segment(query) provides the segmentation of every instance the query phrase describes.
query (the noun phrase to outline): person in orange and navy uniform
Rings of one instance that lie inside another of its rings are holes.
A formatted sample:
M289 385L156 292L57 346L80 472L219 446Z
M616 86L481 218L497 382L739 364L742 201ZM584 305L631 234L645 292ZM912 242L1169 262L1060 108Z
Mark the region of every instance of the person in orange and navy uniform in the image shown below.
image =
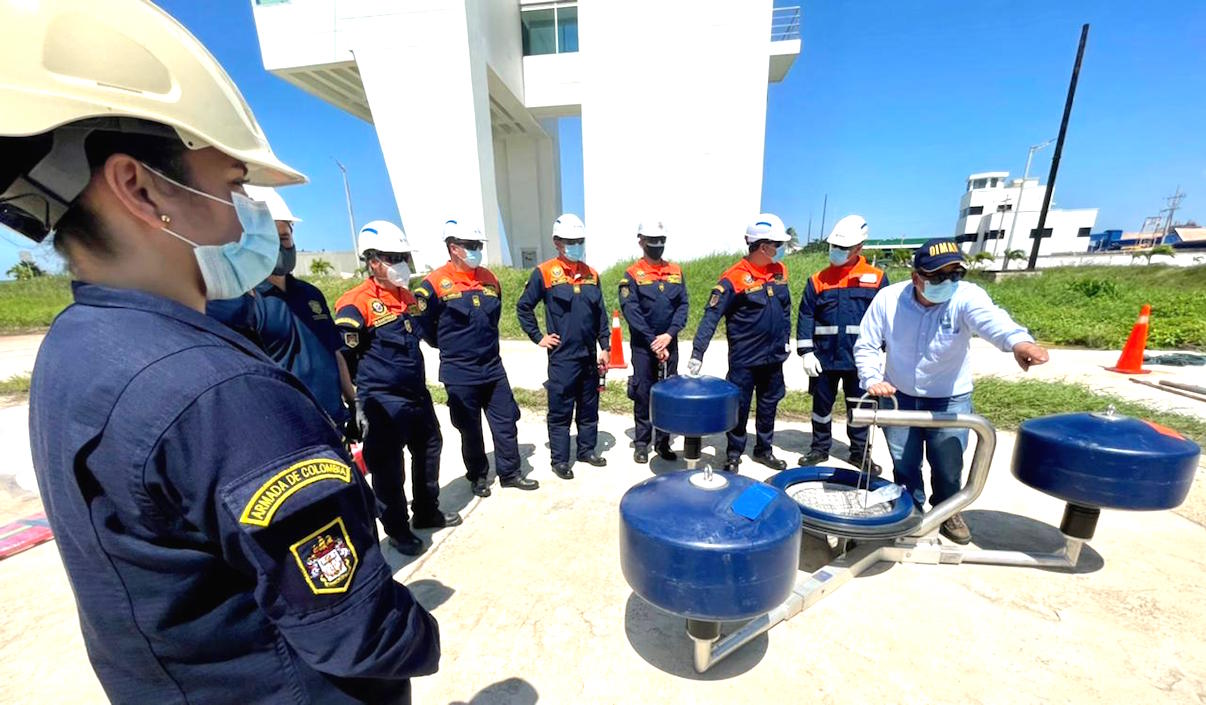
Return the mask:
M725 470L736 472L747 443L746 427L753 394L757 391L756 424L756 443L751 459L775 470L786 469L786 463L772 455L774 422L778 404L786 394L782 367L789 354L791 301L786 268L781 262L790 239L781 220L774 214L763 213L747 229L746 238L749 254L726 271L713 289L696 334L688 370L691 375L699 375L703 357L721 317L725 317L728 346L728 380L741 389L737 426L728 433Z
M650 389L658 379L676 375L679 355L677 335L686 324L688 312L688 296L681 268L663 259L667 230L660 221L647 221L638 226L638 240L644 256L627 269L619 285L620 308L627 322L630 335L633 372L629 379L628 396L634 403L634 462L648 463L648 447L654 435L650 419ZM678 457L670 448L670 436L659 430L656 434L655 449L660 458L673 461Z
M363 438L363 458L371 475L382 523L391 545L402 554L416 555L424 551L424 544L410 529L453 527L463 521L457 513L443 513L438 506L440 457L442 438L430 394L427 390L423 356L420 350L420 306L408 288L413 266L412 249L400 227L386 221L373 221L360 230L357 249L369 272L369 278L340 297L336 306L336 323L343 332L345 346L355 360L358 412ZM413 522L409 523L404 485L403 448L410 449L413 498Z
M828 237L830 265L808 279L799 308L797 323L797 352L802 356L805 372L810 376L809 391L813 398L811 448L799 461L800 465L814 465L828 460L832 436L831 432L832 410L840 383L847 398L859 398L865 393L859 384L853 352L861 321L875 295L888 283L885 272L869 264L860 254L868 233L867 223L860 215L850 215L838 220ZM847 429L850 440L849 463L863 469L868 440L868 427L856 427L848 424ZM867 457L866 469L878 475L882 469Z
M548 395L547 419L553 472L563 479L571 479L569 424L576 411L577 437L577 459L597 467L605 466L607 461L596 452L599 396L598 387L601 371L605 371L609 359L610 331L598 273L584 263L586 230L580 218L572 214L564 214L554 221L553 238L558 256L539 265L532 273L517 303L517 314L521 327L532 341L548 350L548 379L545 384ZM535 315L535 305L544 302L546 334L542 334Z
M458 220L449 219L442 229L450 261L432 272L414 290L425 342L440 350L439 380L446 386L451 421L462 437L462 454L468 479L476 496L486 497L491 495L481 418L484 411L493 438L497 474L501 486L529 490L538 488L539 482L522 477L517 432L520 413L501 360L499 341L499 323L502 307L502 293L497 278L488 269L481 267L485 238L480 230L463 225Z

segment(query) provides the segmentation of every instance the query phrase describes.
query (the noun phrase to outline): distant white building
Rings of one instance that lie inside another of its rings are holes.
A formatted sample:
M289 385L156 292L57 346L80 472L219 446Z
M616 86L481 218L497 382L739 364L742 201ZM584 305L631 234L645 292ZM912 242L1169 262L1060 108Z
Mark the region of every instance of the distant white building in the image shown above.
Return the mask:
M955 235L963 250L970 255L986 251L1002 256L1010 249L1020 249L1029 254L1036 234L1039 217L1047 186L1038 184L1038 178L1008 180L1009 173L1002 171L971 174L967 180L967 187L961 199ZM1062 209L1050 208L1045 225L1040 254L1082 253L1089 249L1091 232L1095 225L1098 209Z
M587 260L599 268L636 254L635 228L643 218L660 218L673 232L669 254L677 258L740 248L746 223L760 211L768 81L782 81L800 50L799 8L773 8L771 0L707 0L687 3L626 0L251 0L265 67L283 79L375 125L404 228L418 247L419 267L441 264L447 256L439 232L449 216L480 223L488 238L487 261L529 267L554 254L550 226L562 208L557 119L581 115L585 221L591 237ZM329 135L330 144L314 145L330 154L340 136Z

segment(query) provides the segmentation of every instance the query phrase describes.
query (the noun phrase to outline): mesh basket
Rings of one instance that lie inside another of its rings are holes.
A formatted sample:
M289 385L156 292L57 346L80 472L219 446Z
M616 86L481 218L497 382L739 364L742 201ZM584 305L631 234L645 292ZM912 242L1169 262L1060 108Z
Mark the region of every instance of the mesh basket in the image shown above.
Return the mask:
M869 501L867 489L839 483L818 480L794 484L787 488L788 494L798 503L807 508L837 516L853 518L885 516L893 511L893 502L886 502L864 506Z

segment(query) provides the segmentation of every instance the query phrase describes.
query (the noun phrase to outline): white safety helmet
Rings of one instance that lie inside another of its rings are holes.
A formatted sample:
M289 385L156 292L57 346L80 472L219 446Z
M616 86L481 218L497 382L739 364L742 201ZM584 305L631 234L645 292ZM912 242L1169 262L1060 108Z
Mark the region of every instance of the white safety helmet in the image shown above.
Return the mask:
M273 220L294 223L302 222L300 218L294 216L283 198L274 187L245 185L244 189L247 196L252 199L266 203L268 207Z
M582 239L586 239L586 231L583 221L577 216L571 213L566 213L558 217L554 222L552 235L556 238L571 240Z
M668 230L662 221L655 219L643 220L638 226L637 231L638 236L643 236L647 238L666 238L668 234Z
M774 214L761 213L754 222L747 227L745 239L748 245L759 241L766 240L779 243L788 242L790 238L780 218Z
M357 238L357 252L359 257L364 258L366 252L370 250L391 253L408 253L413 251L402 228L388 221L382 220L375 220L362 227Z
M147 0L5 0L0 6L0 136L31 139L8 143L1 158L15 176L11 183L0 183L0 191L8 195L33 192L49 199L52 225L92 178L83 148L85 136L98 129L178 137L189 150L212 147L247 164L249 183L275 186L305 182L305 177L278 160L237 86L204 46L177 21Z
M456 219L449 219L443 224L442 236L444 240L453 239L464 241L470 241L485 242L486 238L481 229L473 226L467 223L463 223Z
M859 215L847 215L836 222L826 240L831 245L843 248L850 248L862 243L867 239L869 228L864 218Z

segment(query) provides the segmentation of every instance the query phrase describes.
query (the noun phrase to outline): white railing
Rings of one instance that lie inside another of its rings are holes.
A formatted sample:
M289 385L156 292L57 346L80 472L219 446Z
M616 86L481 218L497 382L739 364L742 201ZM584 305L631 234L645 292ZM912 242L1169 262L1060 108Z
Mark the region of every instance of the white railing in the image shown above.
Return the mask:
M772 15L771 41L799 40L801 36L800 29L801 8L797 6L774 7Z

